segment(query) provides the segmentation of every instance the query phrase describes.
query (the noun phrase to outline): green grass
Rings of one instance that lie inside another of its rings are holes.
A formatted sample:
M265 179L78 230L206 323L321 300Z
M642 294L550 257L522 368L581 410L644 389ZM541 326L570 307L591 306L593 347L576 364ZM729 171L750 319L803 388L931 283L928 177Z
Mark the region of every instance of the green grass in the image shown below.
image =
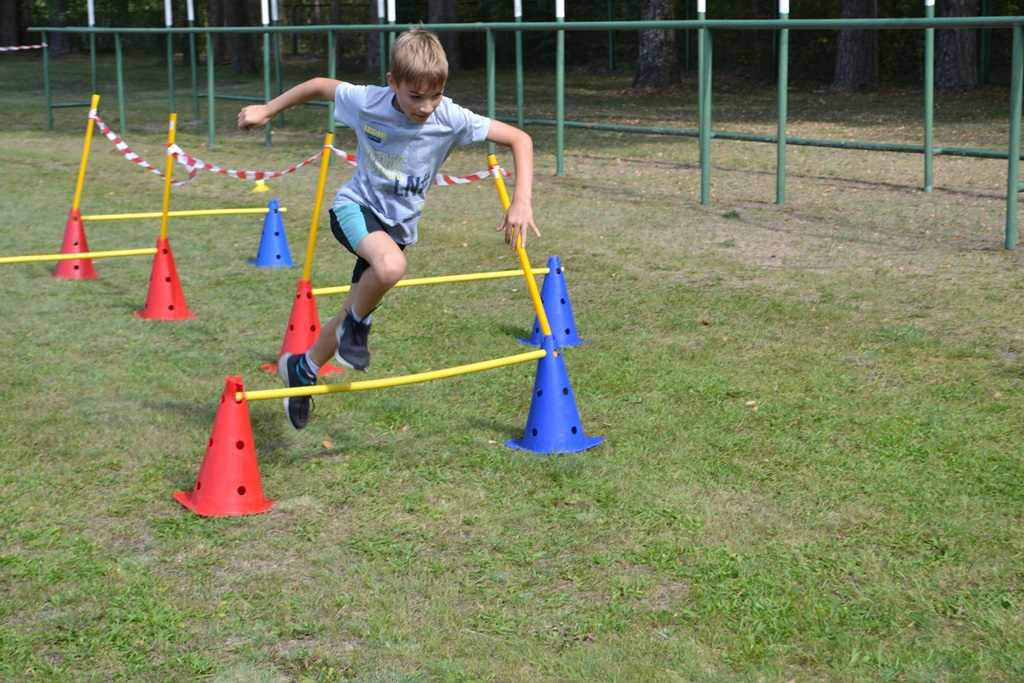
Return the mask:
M0 452L0 679L23 681L699 681L1012 681L1024 678L1020 418L1024 402L1019 255L1003 250L1005 162L939 158L934 193L920 192L920 157L810 148L790 149L787 203L776 206L771 146L715 141L711 205L701 206L695 141L568 130L565 176L555 176L554 131L536 126L535 214L544 236L527 244L535 266L559 255L580 336L593 342L565 350L564 360L586 433L607 441L583 453L539 456L502 445L524 435L536 365L528 364L402 388L319 397L308 429L292 431L277 400L248 404L263 488L276 507L265 515L206 519L184 509L171 495L193 487L228 374L242 376L247 389L275 388L276 377L260 369L280 349L300 269L253 268L263 222L250 216L171 220L168 233L193 321L141 321L132 314L145 303L152 258L96 259L97 281L53 279L54 263L0 265L0 342L5 350ZM519 353L535 317L521 280L396 289L375 317L370 378L407 374ZM0 61L6 104L0 115L0 256L58 252L74 190L85 127L84 109L59 110L57 131L47 132L32 60ZM407 277L516 268L516 258L495 233L500 206L490 183L433 190ZM850 99L808 87L796 90L791 135L905 141L919 109L911 93L884 93L845 119ZM281 170L316 152L322 142L322 112L296 113L270 146L227 128L236 105L222 104L217 148L208 150L203 126L183 126L177 142L191 154L229 168ZM249 184L209 173L172 193L172 209L282 205L292 256L301 265L312 219L317 169L305 169L254 195ZM696 96L683 90L662 98L628 93L628 75L569 77L572 116L691 123ZM160 210L162 181L130 164L96 135L81 202L83 214ZM1006 93L947 96L938 135L974 147L998 146ZM126 142L143 157L162 166L167 111L158 64L140 72ZM725 83L719 91L721 128L771 129L773 90ZM159 221L87 223L89 247L96 250L154 246ZM311 275L314 286L345 284L352 265L321 221ZM482 75L468 71L448 88L457 99L482 107ZM458 174L485 167L483 147L456 152L445 169ZM530 84L538 109L554 104L549 77L537 75ZM88 74L87 63L61 61L68 84ZM330 171L328 196L352 171L336 162ZM962 130L948 112L974 107L979 114ZM321 298L320 316L331 315L341 298Z

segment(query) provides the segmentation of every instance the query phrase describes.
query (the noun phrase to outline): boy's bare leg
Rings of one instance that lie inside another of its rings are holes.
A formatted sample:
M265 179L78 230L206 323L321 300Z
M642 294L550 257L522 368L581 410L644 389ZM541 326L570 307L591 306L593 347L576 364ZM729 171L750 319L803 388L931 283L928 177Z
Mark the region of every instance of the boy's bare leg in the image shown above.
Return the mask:
M337 331L351 307L354 295L359 283L354 283L351 288L342 307L338 313L322 325L320 334L309 351L310 359L319 367L323 367L333 356L337 348Z
M362 317L369 315L379 304L387 292L404 276L407 261L402 251L388 234L381 232L374 232L361 239L356 254L369 262L370 266L362 275L358 283L353 284L340 311L326 323L322 327L321 333L309 351L310 359L321 367L329 361L337 349L337 331L349 311L353 309Z
M359 256L369 262L370 266L363 274L351 297L351 308L361 317L367 316L378 306L385 295L404 275L407 261L403 252L390 236L383 232L373 232L360 241L356 251Z

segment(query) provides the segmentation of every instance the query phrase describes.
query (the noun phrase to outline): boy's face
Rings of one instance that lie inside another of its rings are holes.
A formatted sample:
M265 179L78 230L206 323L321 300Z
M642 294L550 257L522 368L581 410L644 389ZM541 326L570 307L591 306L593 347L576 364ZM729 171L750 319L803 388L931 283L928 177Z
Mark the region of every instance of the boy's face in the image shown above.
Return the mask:
M405 114L414 124L422 124L426 122L440 103L443 95L443 85L435 85L403 83L397 84L389 72L387 78L390 91L395 94L392 103L395 109Z

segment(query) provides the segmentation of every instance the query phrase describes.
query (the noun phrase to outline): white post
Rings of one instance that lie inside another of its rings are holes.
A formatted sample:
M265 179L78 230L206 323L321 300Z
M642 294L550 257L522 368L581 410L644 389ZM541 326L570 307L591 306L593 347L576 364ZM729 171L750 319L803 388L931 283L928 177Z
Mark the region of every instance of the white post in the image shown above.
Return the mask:
M519 20L522 16L522 0L514 0L514 18Z
M387 18L389 23L394 23L396 19L396 15L395 0L387 0Z
M700 15L706 13L706 0L698 0L697 5L697 11Z
M90 28L95 27L95 15L94 4L93 0L88 0L88 24Z
M190 25L193 23L195 18L194 13L194 7L193 0L187 0L187 19Z
M164 4L165 12L165 27L173 27L173 20L171 4L170 0L165 0Z

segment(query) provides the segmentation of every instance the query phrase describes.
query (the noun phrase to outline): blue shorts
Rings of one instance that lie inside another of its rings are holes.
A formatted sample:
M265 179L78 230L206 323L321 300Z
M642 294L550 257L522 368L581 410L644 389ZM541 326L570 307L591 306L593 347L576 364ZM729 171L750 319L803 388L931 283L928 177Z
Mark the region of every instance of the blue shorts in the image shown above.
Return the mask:
M358 204L348 203L329 209L331 231L337 240L351 253L357 256L357 261L353 271L352 283L358 282L364 271L370 267L369 262L357 255L356 250L362 239L372 232L383 231L393 238L389 226L384 225L369 209ZM398 244L399 248L404 251L406 245Z

